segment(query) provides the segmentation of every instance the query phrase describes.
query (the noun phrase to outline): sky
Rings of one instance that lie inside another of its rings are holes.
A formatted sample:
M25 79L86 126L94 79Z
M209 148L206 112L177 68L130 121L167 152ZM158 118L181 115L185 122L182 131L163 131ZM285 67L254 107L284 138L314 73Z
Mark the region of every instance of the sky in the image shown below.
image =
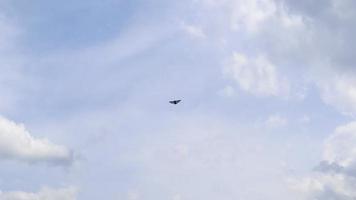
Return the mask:
M356 200L356 66L355 42L356 26L356 2L351 0L188 0L173 1L161 0L67 0L57 1L35 0L0 0L0 200L197 200L237 200L241 199L256 200ZM181 103L173 106L167 102L173 99L182 99Z

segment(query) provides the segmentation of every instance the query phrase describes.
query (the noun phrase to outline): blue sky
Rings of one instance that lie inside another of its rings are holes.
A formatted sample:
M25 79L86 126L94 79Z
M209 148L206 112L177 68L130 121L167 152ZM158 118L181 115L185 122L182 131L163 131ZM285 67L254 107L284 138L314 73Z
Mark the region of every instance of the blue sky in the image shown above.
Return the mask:
M310 200L314 199L347 200L356 199L355 187L356 95L356 77L353 44L356 21L355 2L348 0L308 1L274 0L198 0L164 1L86 0L53 2L47 1L0 0L0 159L0 200L90 200L101 199L140 200L247 199L251 200L272 199ZM167 102L176 98L183 99L179 105L172 105Z

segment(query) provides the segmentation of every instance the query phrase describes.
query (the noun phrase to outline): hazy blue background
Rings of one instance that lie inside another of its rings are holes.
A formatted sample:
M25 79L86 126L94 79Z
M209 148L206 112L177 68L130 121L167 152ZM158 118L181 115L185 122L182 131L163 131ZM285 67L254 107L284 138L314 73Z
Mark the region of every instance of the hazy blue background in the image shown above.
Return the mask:
M356 4L350 0L307 1L271 0L183 0L179 1L147 0L79 0L75 1L15 0L0 0L0 114L9 121L0 126L0 155L4 155L0 165L0 199L9 200L37 199L88 200L104 199L139 200L247 199L251 200L280 199L311 199L350 200L355 198L355 153L356 127L353 123L356 110L356 81L354 44ZM35 151L37 143L29 145L28 150L15 137L24 137L25 133L13 131L22 123L32 139L45 138L52 142L47 150ZM47 152L53 142L70 153L60 158L59 151ZM14 149L22 146L24 150L47 156L31 157ZM170 105L168 101L177 98L183 101L177 105Z

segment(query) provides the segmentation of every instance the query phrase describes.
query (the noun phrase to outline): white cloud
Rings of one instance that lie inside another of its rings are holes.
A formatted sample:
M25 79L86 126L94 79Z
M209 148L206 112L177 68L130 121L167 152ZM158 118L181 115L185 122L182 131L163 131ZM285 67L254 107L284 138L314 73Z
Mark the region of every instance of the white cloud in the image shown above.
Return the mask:
M294 18L289 18L285 15L282 16L278 16L278 8L274 0L237 0L231 1L233 10L231 18L231 26L233 30L237 30L244 29L250 32L255 32L261 30L262 24L271 19L276 18L281 20L282 24L290 25L294 24Z
M319 89L321 93L321 96L324 102L335 107L344 114L348 114L352 115L356 113L356 78L351 74L345 74L337 71L333 71L333 73L328 75L329 76L322 77L316 80Z
M352 200L356 198L355 188L356 184L352 177L350 177L340 174L320 174L316 173L310 177L304 179L299 182L295 182L295 184L293 187L296 191L300 192L304 198L304 199L311 200Z
M40 139L32 137L22 124L17 124L3 117L0 117L0 154L2 159L6 159L17 160L27 162L46 162L54 164L68 164L73 161L72 154L70 150L63 146L57 145L52 143L46 139Z
M292 186L295 190L303 194L306 199L319 199L342 200L351 200L356 198L356 179L355 181L356 173L356 122L351 122L351 123L338 127L334 133L325 141L323 156L324 159L316 169L317 171L312 174L311 175L293 183Z
M344 114L354 114L356 110L356 83L354 66L355 58L353 40L356 31L355 27L356 21L355 2L350 0L331 0L326 3L319 1L310 2L304 0L298 1L284 0L280 1L274 0L228 0L222 1L204 0L196 1L209 8L204 16L208 16L212 13L217 14L220 21L212 23L210 30L223 30L218 40L225 41L228 49L241 49L236 62L241 65L251 65L252 60L258 60L258 58L252 59L245 56L243 51L247 50L249 55L265 55L265 60L272 65L266 77L277 81L268 81L265 87L250 77L257 77L255 67L235 68L234 76L243 90L261 96L275 96L280 95L280 89L277 83L282 81L273 78L276 71L276 66L283 66L289 83L290 96L296 97L298 95L300 99L304 99L305 94L294 94L295 86L305 84L304 76L309 77L308 88L312 84L316 84L321 93L322 98L324 102L335 107ZM332 71L324 77L325 71ZM240 35L236 38L236 30ZM223 23L228 20L230 24ZM286 68L291 65L294 68ZM294 71L301 74L293 74ZM315 7L319 8L316 13ZM210 24L206 22L202 24ZM279 85L287 85L283 83Z
M356 164L356 122L351 122L351 123L341 126L336 129L335 133L330 136L325 142L324 159L329 163L336 163L343 167L352 167L352 165Z
M272 16L273 16L276 11L276 6L273 1L269 0L256 1L254 0L250 1L242 0L237 1L230 1L231 7L233 10L231 14L231 26L233 30L238 30L242 28L245 28L250 31L258 31L260 24Z
M334 107L343 114L354 115L356 111L356 90L355 83L356 83L354 66L356 61L356 57L354 51L355 43L354 36L356 32L356 22L355 18L356 14L355 9L356 5L355 1L349 0L310 1L304 0L298 1L283 0L285 6L292 12L301 15L306 19L304 29L300 33L305 39L300 43L299 48L301 59L311 70L306 72L310 78L317 86L322 98L325 103ZM286 59L294 59L287 56Z
M241 89L245 91L253 94L257 96L284 96L288 95L289 89L289 84L287 80L279 75L276 68L267 58L263 56L259 56L254 59L249 58L243 54L238 53L234 53L232 57L232 62L224 70L224 74L236 81L239 85Z
M76 200L76 193L77 193L76 189L71 187L72 188L57 189L45 188L41 189L38 193L33 193L20 191L6 192L0 192L0 199L3 200Z

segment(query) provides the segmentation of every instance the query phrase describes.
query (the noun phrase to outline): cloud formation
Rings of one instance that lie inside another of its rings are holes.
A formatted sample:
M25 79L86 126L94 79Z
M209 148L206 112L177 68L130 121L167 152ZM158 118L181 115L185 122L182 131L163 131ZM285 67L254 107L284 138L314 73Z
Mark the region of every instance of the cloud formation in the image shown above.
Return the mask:
M201 23L206 26L205 29L220 33L215 34L217 40L224 41L225 48L229 49L232 53L239 49L240 58L249 57L245 55L263 55L264 59L274 66L274 71L288 71L289 74L284 75L289 82L291 96L296 97L300 92L296 90L295 86L304 84L318 89L323 100L326 104L334 107L343 114L354 115L356 111L355 105L355 78L356 72L354 68L356 57L353 48L355 44L354 40L356 20L355 2L345 0L311 1L273 0L252 1L238 0L215 1L211 0L198 0L194 2L200 3L202 15L207 17L201 18ZM263 88L255 81L250 81L252 75L257 67L245 67L250 71L243 73L239 70L235 70L234 76L247 77L237 79L243 90L251 92L258 96L264 96L280 94L280 89L271 81ZM212 13L218 16L212 23L206 22L205 18L211 20L208 16ZM267 79L274 80L271 73L266 73ZM260 59L256 56L258 58L247 58L247 61ZM258 86L253 92L250 88L253 86ZM235 60L243 61L245 59L236 59L236 53L234 54Z
M318 91L323 101L345 114L354 114L356 110L355 54L353 50L355 30L355 4L349 0L310 1L306 0L191 0L168 4L158 0L152 7L140 1L141 10L135 1L130 1L130 12L135 12L133 19L120 12L120 16L108 17L109 21L120 18L127 23L108 38L103 33L104 27L83 19L81 14L89 4L83 1L55 4L45 1L38 1L35 5L19 15L19 20L29 32L41 33L36 41L27 41L31 44L43 43L42 38L50 38L52 48L39 56L35 53L27 57L25 75L35 82L35 91L19 92L18 84L24 80L14 68L13 60L19 60L20 56L1 56L0 90L3 97L0 101L0 110L14 103L14 97L4 102L13 93L30 96L17 110L25 118L37 117L36 109L46 108L47 114L36 120L42 126L44 120L61 121L57 128L66 129L63 120L70 112L71 128L65 132L79 150L83 150L81 144L88 140L96 142L83 145L88 160L74 177L86 187L82 199L93 199L104 194L107 199L131 187L138 187L139 191L129 193L128 199L237 199L279 199L294 198L286 191L284 168L307 157L305 140L296 140L305 133L296 133L302 125L309 134L311 126L314 130L324 128L325 123L317 124L319 115L323 115L316 105L322 104L318 97L312 97L314 102L297 102L301 105L266 97L289 97L306 96L296 91L296 85L305 85ZM338 129L325 143L324 157L311 176L293 185L309 198L325 200L355 199L355 171L354 140L355 125L351 123ZM28 163L39 162L59 164L72 163L73 153L65 147L33 136L24 126L0 117L0 158L20 161ZM17 192L5 192L0 195L1 199L76 199L70 191L43 189L37 193ZM90 41L85 48L69 44L65 34L53 35L54 31L46 32L48 25L75 33L73 39L84 37L81 25L89 23L94 31L84 32L87 38L102 38L98 43ZM7 52L11 48L16 49L17 28L0 17L0 52ZM188 98L180 107L163 107L166 97L178 94ZM289 128L294 124L290 112L297 112L302 107L317 116L300 118L297 129ZM267 130L256 130L241 121L253 121L262 116L263 124L274 128ZM236 98L218 100L213 94L229 97L239 94L241 90L250 95L241 95ZM180 119L185 116L192 117L176 125L167 123L173 118ZM31 180L24 184L34 184L54 181L50 177L42 177L36 183ZM223 72L231 80L221 79L221 63L230 60ZM101 2L92 0L89 10L94 12ZM35 10L55 10L50 17ZM215 127L211 127L215 120L210 116L215 116L223 122ZM68 25L62 14L74 19L72 24ZM40 13L26 23L30 12ZM309 138L315 137L318 145L323 136L315 134ZM68 49L62 47L59 54L56 44L64 44ZM29 45L27 51L42 51ZM20 177L15 169L11 180ZM109 139L98 142L104 133ZM112 7L111 1L104 1L105 6ZM28 187L16 182L13 187ZM195 44L185 36L200 41ZM162 130L162 126L171 127L170 131ZM207 120L197 122L203 115ZM283 116L268 114L281 112ZM192 111L202 116L192 116ZM268 131L273 133L273 137L269 138ZM304 160L303 166L311 164ZM240 123L242 127L231 126ZM75 134L80 128L81 135ZM70 7L61 8L62 4Z
M323 161L316 168L314 173L308 177L303 178L301 181L294 183L293 187L303 194L305 199L311 200L313 199L322 200L326 199L335 200L351 200L356 198L356 155L356 122L351 122L351 123L338 127L336 130L325 142L323 154Z
M5 192L0 192L0 199L3 200L76 200L76 194L77 192L75 188L52 189L50 189L52 188L42 188L39 192L35 193L25 192L21 191Z
M0 154L2 159L16 160L31 163L38 162L42 162L59 165L66 165L72 162L73 156L71 151L66 148L66 147L54 144L46 139L33 138L30 134L22 124L18 124L3 117L0 117Z
M344 114L350 115L354 115L356 112L356 84L355 73L346 73L333 69L324 69L327 71L329 70L329 73L328 73L322 77L320 77L316 80L316 84L319 88L321 97L326 104L333 106L337 109Z
M284 96L288 94L289 86L288 81L279 75L276 68L268 59L263 56L259 56L255 58L248 58L245 54L234 53L232 57L232 61L230 65L226 67L224 73L238 83L241 89L257 96Z
M356 13L355 9L356 5L355 1L343 0L313 1L312 2L303 0L302 1L282 0L283 4L293 13L297 15L303 16L305 26L301 33L304 38L304 43L300 43L299 50L303 64L310 68L306 72L310 79L317 87L324 102L329 105L333 106L342 113L350 115L354 115L356 111L355 105L356 101L355 93L356 89L354 85L356 81L355 77L356 73L355 69L356 57L353 48L355 45L354 35L356 34ZM289 56L285 59L291 59Z

